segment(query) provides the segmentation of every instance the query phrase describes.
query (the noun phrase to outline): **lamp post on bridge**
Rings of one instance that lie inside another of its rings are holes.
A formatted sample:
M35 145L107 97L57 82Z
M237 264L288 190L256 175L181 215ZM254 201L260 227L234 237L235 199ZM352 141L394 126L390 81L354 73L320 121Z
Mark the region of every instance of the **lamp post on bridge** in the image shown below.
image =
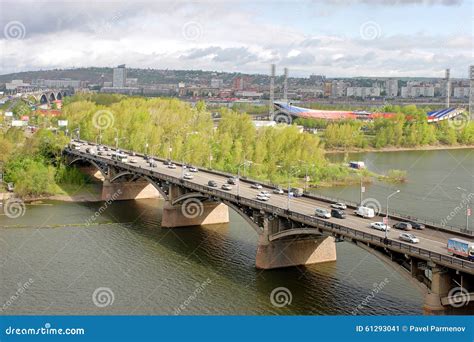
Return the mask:
M244 160L244 162L238 165L237 185L237 196L240 196L240 167L243 166L245 171L245 166L253 163L252 161L248 160Z
M289 212L290 208L291 190L291 178L295 173L295 172L291 172L292 169L295 169L297 170L295 171L298 172L300 171L297 169L296 168L296 166L291 166L288 171L288 190L287 205L287 209Z
M469 230L469 216L471 215L470 202L469 195L465 198L467 198L466 209L466 230ZM465 189L461 187L457 187L457 189L463 192L468 193L468 190Z
M399 191L401 190L397 190L391 194L387 196L386 201L386 209L385 226L385 239L387 239L388 229L389 210L389 199L393 196L401 192Z
M186 151L183 155L181 168L182 170L181 174L181 178L184 178L185 171L184 173L185 167L185 157L190 153L195 151L193 150L190 150Z

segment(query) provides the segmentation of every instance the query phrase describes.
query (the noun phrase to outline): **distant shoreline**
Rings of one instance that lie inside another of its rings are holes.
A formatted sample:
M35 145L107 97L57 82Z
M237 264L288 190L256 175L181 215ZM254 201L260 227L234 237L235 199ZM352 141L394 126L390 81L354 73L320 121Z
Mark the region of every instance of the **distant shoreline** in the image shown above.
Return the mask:
M337 149L325 150L325 154L332 154L353 153L376 152L391 152L414 151L418 151L441 150L466 149L474 149L474 145L457 145L453 146L441 145L429 145L431 146L408 147L392 147L378 148L350 149L349 150Z

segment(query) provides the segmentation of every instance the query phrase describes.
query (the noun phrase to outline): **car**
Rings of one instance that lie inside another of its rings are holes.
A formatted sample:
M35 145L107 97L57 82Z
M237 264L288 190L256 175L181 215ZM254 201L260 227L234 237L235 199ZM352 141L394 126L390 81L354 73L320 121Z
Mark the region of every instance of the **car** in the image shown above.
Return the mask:
M194 178L194 176L190 173L185 173L183 177L184 179L188 179L189 180Z
M383 231L390 231L390 226L389 226L382 222L374 222L370 224L370 226L371 228Z
M393 227L397 229L404 230L409 231L407 230L412 230L412 225L410 223L406 222L398 222L394 224Z
M213 187L217 187L217 182L213 181L214 180L209 180L208 182L208 186Z
M149 156L145 154L143 157L145 161L147 161L151 158Z
M337 209L333 208L330 213L332 217L338 218L341 219L345 219L346 217L346 215L344 211L340 209Z
M226 191L232 190L232 186L229 184L223 184L221 187L222 190L228 190Z
M192 172L198 172L198 169L196 167L192 166L190 168L189 166L189 171Z
M104 151L100 150L99 150L97 154L101 156L104 155Z
M339 202L335 202L337 203L333 203L330 205L332 208L345 210L346 208L347 210L347 205L345 203Z
M137 159L133 157L129 159L129 162L132 163L137 163Z
M330 212L326 209L322 208L316 208L315 211L315 216L328 219L332 217L331 216Z
M7 184L7 191L9 192L13 192L14 190L14 183L10 182L8 183Z
M227 179L227 183L230 184L235 185L237 181L237 179L233 177L231 177Z
M284 193L283 189L279 188L275 188L274 190L273 188L273 193L276 194L284 194Z
M425 225L424 224L412 221L411 221L407 223L410 223L413 229L419 230L423 230L425 229Z
M132 156L136 156L136 152L131 152L130 155Z
M150 158L148 161L149 166L152 167L157 167L157 164L155 160L154 162L154 160Z
M359 206L354 212L355 215L360 216L364 218L373 218L375 217L375 213L374 209L362 206Z
M412 234L408 233L402 233L399 235L399 239L403 241L409 242L415 244L420 242L419 238Z
M171 169L176 169L176 165L174 163L170 163L169 165L168 163L168 168Z
M167 166L173 163L168 159L164 161L163 164Z
M257 200L264 201L268 201L269 199L270 198L261 193L259 193L256 197Z
M100 151L104 151L104 147L100 145L98 147L97 145L97 150Z
M251 185L251 188L257 189L261 189L263 188L262 185L258 184L259 183L255 183Z
M93 148L88 147L87 149L86 147L86 152L93 155L97 153L95 149Z
M271 193L269 191L265 190L261 191L260 194L262 194L266 196L267 197L271 197Z
M105 151L109 151L109 148L106 146L105 146L103 148Z
M294 197L302 197L304 193L304 190L301 188L291 188L290 191L290 195Z

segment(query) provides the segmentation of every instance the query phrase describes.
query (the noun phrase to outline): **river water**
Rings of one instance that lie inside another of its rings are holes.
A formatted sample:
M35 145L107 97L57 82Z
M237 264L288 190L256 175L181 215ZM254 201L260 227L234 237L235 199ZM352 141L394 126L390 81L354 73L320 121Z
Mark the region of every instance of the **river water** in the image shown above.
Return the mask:
M24 216L15 219L0 217L0 314L149 314L168 315L204 314L349 315L354 314L381 315L422 314L423 298L414 286L389 266L365 251L346 242L337 243L338 262L268 271L256 270L254 266L257 241L257 234L239 215L231 211L229 224L201 227L170 229L160 228L162 202L158 200L138 200L111 203L80 203L48 202L27 206ZM414 163L414 152L404 152L394 156L388 153L358 155L357 159L365 160L374 171L414 164L408 171L409 182L403 186L402 193L422 199L421 190L431 188L428 179L444 179L440 186L444 189L461 183L466 188L465 177L472 176L473 150L453 151L417 152L422 161ZM271 293L279 287L284 287L291 304L279 308L278 301L272 303ZM352 197L354 189L353 188L325 190L326 194ZM371 185L367 193L372 195L386 189L386 185ZM438 208L433 210L434 200L424 215L439 215ZM446 160L442 167L430 171L429 166L438 165L442 154ZM463 160L460 167L454 167L453 154ZM101 213L91 226L85 225L96 212ZM420 200L417 210L424 210L425 202ZM454 168L447 179L445 168ZM392 204L400 206L404 202L400 199ZM426 198L436 198L439 194L434 194Z

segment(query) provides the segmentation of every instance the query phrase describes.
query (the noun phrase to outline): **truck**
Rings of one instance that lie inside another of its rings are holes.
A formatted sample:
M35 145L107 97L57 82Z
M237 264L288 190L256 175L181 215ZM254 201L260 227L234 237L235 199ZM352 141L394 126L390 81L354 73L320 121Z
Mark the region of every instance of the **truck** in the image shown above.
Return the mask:
M447 249L449 253L460 258L466 259L470 261L474 261L474 243L464 240L457 238L450 238L447 243Z
M358 216L360 216L364 218L373 218L375 217L375 213L374 209L368 207L360 206L353 212Z

